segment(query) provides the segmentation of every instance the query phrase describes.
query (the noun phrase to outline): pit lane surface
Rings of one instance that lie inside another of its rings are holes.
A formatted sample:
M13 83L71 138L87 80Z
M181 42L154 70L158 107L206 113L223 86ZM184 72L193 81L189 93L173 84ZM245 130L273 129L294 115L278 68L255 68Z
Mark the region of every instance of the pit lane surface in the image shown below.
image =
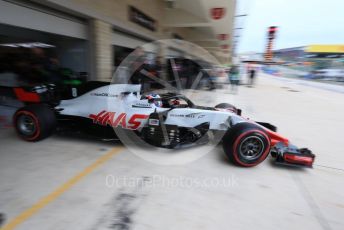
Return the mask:
M38 204L45 197L52 193L110 152L119 149L116 153L45 204L41 208L24 220L19 219L16 229L227 229L342 229L344 225L344 196L343 192L344 158L342 151L342 131L344 127L344 94L300 84L290 81L282 81L266 75L260 75L256 86L252 89L241 85L238 95L230 94L227 88L215 92L202 91L193 93L194 101L202 105L215 105L215 101L233 103L243 110L243 115L259 121L267 121L277 125L280 133L288 137L298 146L311 148L317 156L314 170L274 166L270 158L255 168L240 168L229 164L223 156L222 149L218 148L201 158L186 165L172 166L157 165L143 160L127 150L119 143L107 143L75 137L57 135L37 143L29 143L19 140L11 128L3 126L0 132L0 211L5 217L4 228L18 219L21 214ZM1 107L1 114L6 110Z

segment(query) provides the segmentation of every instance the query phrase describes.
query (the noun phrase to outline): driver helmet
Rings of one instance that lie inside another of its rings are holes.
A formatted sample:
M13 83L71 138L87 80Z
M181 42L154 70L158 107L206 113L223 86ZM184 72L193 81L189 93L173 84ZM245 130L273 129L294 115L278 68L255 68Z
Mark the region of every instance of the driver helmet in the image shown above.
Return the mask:
M151 100L149 99L154 99L161 98L158 94L152 93L147 95L146 94L146 99ZM154 103L156 107L162 107L162 101L158 100L153 100L152 104L153 103Z

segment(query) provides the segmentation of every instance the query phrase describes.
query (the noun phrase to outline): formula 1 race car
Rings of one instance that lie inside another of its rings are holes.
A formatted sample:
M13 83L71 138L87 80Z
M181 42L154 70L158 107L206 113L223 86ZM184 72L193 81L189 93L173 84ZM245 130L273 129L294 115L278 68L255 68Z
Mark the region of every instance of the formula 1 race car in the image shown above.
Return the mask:
M289 143L288 139L276 133L276 127L268 123L255 122L241 116L241 110L227 103L222 103L214 107L206 107L196 105L183 95L176 93L169 93L141 95L141 86L132 84L112 84L96 82L89 82L80 96L67 100L59 100L53 86L37 87L29 89L21 88L14 88L14 94L26 105L15 112L13 119L15 128L19 136L27 141L38 141L47 137L57 130L65 128L81 131L90 130L94 134L104 137L115 136L114 129L126 130L134 133L141 139L153 146L172 149L207 143L215 139L222 143L224 152L231 162L237 165L245 167L252 167L262 162L270 153L277 163L301 166L312 167L315 157L309 149L297 149Z

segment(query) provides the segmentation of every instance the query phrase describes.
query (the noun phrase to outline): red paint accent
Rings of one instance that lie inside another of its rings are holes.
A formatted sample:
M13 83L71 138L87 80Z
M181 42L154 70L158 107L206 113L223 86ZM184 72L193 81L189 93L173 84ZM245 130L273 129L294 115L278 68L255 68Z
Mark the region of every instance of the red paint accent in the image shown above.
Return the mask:
M277 133L270 130L266 128L265 129L266 132L270 138L271 142L271 146L273 147L274 146L278 143L282 142L285 146L288 146L289 144L289 140L286 138Z
M288 146L289 144L289 140L281 135L259 124L251 120L245 118L247 121L255 124L264 129L264 130L267 134L269 137L271 143L271 147L273 147L278 143L282 142L285 146Z
M126 128L126 115L124 112L123 115L121 119L119 124L122 128Z
M93 121L93 123L97 123L98 120L100 116L106 112L104 109L103 111L102 111L96 115L94 114L90 114L89 116Z
M124 128L126 128L126 115L125 113L121 113L113 123L113 127L115 128L119 126L119 125L123 127Z
M227 40L229 36L228 34L218 34L217 36L219 40Z
M33 92L28 92L23 89L23 88L14 88L14 92L18 100L25 102L40 102L40 98L38 94Z
M216 8L212 8L210 11L211 16L214 20L218 20L224 17L225 13L225 8L222 8L218 7Z
M98 116L97 121L96 119L96 123L100 124L101 125L105 125L107 116L108 114L108 112L103 113L102 115Z
M107 120L105 124L106 127L106 125L113 126L113 121L115 116L115 112L109 112L108 115L109 115Z
M106 113L105 113L99 121L98 123L104 126L106 126L107 122L109 118L109 112L108 112Z
M119 114L117 118L115 120L116 114L115 112L107 112L104 110L97 114L90 114L89 116L93 121L93 123L103 125L101 126L106 126L108 125L115 128L119 126L123 127L121 128L126 128L135 130L136 129L140 126L142 122L137 120L142 119L146 119L150 116L142 114L135 114L131 116L127 124L126 118L127 114L123 113Z
M128 128L136 130L140 125L141 123L141 121L136 121L136 119L146 119L150 116L142 114L135 114L129 119L128 123L132 126L128 126Z
M308 166L312 166L313 162L314 162L314 158L313 157L301 156L296 155L292 154L285 153L283 156L284 160L289 163L300 164L302 164Z
M178 100L173 100L172 103L174 105L180 105L180 101Z
M278 27L274 26L270 26L268 30L269 30L269 33L275 33L278 29Z
M250 164L245 163L241 162L241 161L238 156L237 149L239 143L242 138L246 135L253 132L257 132L264 136L268 141L268 145L270 145L271 146L269 137L266 134L260 130L248 130L250 131L245 132L238 137L235 142L233 146L233 151L234 149L233 155L237 162L241 165L247 167L251 167L256 165L263 161L269 153L270 148L268 147L257 162Z
M30 137L26 137L22 135L19 136L25 140L29 141L33 141L37 138L38 138L41 132L40 126L38 120L38 119L35 114L32 113L28 111L20 111L15 114L14 121L16 121L18 116L22 114L27 115L32 117L35 123L37 130L36 128L36 132L34 136ZM15 126L18 124L14 124Z

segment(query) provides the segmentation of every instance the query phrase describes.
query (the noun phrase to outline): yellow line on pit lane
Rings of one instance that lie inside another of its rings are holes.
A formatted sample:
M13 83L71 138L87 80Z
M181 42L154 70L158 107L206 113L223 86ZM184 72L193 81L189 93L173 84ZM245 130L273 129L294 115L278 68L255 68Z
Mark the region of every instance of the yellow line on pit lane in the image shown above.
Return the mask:
M3 230L10 230L14 229L32 216L47 205L55 200L64 193L85 177L91 173L97 168L109 160L115 155L124 149L122 146L114 148L104 155L100 157L93 163L87 167L82 171L78 174L73 177L59 187L51 193L41 199L36 203L29 208L24 211L13 219L7 224L0 229Z

